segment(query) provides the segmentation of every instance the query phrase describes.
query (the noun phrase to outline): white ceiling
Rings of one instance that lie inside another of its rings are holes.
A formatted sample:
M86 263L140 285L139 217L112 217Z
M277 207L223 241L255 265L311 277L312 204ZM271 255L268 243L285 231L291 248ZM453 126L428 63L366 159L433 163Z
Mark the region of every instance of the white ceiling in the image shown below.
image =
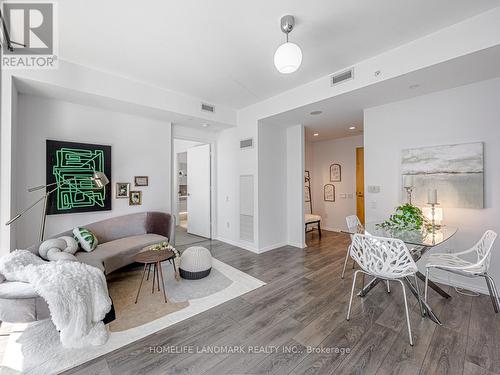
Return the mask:
M261 120L263 124L271 126L287 126L300 123L305 126L305 136L307 141L319 141L356 135L363 133L363 109L427 94L492 78L500 77L500 45L477 52L451 60L392 79L388 80L315 103L301 107ZM320 115L313 116L309 112L322 110ZM356 130L349 130L349 126L355 126ZM320 134L315 137L313 133Z
M164 88L196 96L212 103L223 104L238 109L326 75L384 51L500 5L500 0L301 0L258 0L246 1L224 0L153 0L140 2L136 0L65 0L59 2L60 38L60 54L61 58ZM289 39L300 45L304 56L302 66L293 75L281 75L273 67L273 53L285 39L279 28L280 16L292 13L296 18L296 27Z
M214 121L210 121L208 127L206 119L153 108L114 99L107 97L86 93L44 83L24 78L16 77L14 81L18 93L50 98L70 102L77 104L101 108L106 110L122 112L137 116L141 116L174 123L174 124L201 130L210 133L219 131L231 127L226 124Z

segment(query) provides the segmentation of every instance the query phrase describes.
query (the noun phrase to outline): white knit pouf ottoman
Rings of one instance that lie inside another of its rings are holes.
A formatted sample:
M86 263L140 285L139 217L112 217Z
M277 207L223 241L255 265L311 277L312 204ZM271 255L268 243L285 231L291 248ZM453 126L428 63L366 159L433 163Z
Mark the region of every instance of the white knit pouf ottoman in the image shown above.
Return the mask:
M180 265L179 269L181 278L187 279L194 280L203 278L209 275L211 270L212 264L212 259L211 254L209 250L203 247L198 246L194 246L186 249L182 254L180 260Z

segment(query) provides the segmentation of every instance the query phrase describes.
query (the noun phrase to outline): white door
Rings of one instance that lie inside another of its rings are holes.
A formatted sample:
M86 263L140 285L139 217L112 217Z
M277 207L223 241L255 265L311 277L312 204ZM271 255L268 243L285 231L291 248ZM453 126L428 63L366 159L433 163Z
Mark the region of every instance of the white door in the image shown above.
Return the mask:
M211 239L211 180L210 144L189 148L187 151L187 188L188 194L187 201L188 221L187 232L193 234Z

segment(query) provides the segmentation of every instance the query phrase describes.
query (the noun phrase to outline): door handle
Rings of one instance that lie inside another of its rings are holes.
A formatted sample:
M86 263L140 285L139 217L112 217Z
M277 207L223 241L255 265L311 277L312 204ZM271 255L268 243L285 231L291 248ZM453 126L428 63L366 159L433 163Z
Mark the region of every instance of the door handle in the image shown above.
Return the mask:
M356 193L357 197L363 197L364 196L362 192L358 192Z

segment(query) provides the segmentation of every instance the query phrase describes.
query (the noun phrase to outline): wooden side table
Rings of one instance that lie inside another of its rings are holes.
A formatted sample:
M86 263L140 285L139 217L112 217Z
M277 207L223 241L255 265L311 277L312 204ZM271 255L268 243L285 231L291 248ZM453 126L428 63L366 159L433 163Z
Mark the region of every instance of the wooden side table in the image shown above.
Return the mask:
M140 284L139 287L136 298L135 303L137 303L141 288L143 283L146 270L149 266L148 273L148 280L149 276L151 265L153 266L153 272L152 293L154 293L155 285L155 280L157 283L158 291L160 291L160 284L163 289L163 294L165 303L167 303L167 299L162 270L161 266L161 262L168 260L173 260L175 256L174 252L170 250L145 250L140 252L133 258L135 262L144 264L144 266ZM175 272L175 262L173 262L174 270Z

